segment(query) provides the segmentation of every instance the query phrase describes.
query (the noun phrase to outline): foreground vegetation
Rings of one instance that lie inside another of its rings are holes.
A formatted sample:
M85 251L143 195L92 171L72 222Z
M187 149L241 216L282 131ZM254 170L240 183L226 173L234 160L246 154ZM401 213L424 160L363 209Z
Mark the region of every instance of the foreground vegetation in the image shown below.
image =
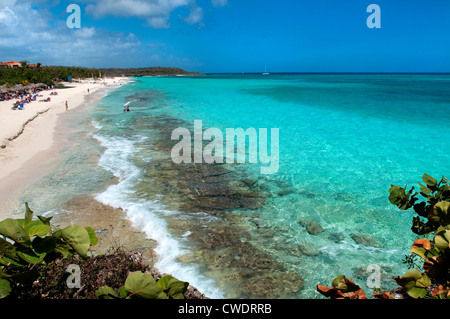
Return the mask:
M6 219L0 223L0 281L0 298L33 298L66 299L71 298L130 299L134 298L157 299L182 299L186 297L193 299L204 298L199 293L195 294L195 289L186 296L189 284L179 280L169 275L162 276L153 271L144 262L141 255L134 253L127 253L119 250L110 255L94 256L88 256L90 247L96 245L98 241L95 231L90 227L85 227L74 225L59 229L50 225L51 218L39 216L35 220L34 215L26 203L25 219ZM74 273L77 268L80 272Z
M414 186L408 192L406 187L392 186L389 190L389 200L391 204L395 205L401 210L413 209L418 216L413 217L411 231L419 237L410 248L411 254L406 256L404 262L408 264L411 270L402 276L395 278L396 282L400 287L395 292L391 291L386 292L374 291L373 297L383 299L396 299L396 293L403 294L410 298L419 299L450 299L450 181L444 177L439 181L425 173L422 178L424 184L419 183L419 192L414 192ZM317 285L317 291L330 299L367 299L363 289L342 274L333 280L331 288ZM419 194L423 197L424 201L419 201Z

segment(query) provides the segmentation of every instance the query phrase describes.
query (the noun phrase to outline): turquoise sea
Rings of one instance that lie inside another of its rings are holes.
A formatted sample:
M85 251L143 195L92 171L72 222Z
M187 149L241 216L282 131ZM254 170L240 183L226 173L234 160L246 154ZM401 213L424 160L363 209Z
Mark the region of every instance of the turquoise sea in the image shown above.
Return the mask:
M401 212L387 201L390 184L416 186L424 172L435 177L450 176L449 149L450 75L382 74L222 74L202 76L134 78L131 82L111 92L72 122L73 138L62 154L64 159L59 168L41 181L39 187L28 190L24 196L38 209L56 213L70 197L91 193L102 203L124 210L133 224L157 242L158 268L192 284L212 298L323 298L316 291L316 284L329 286L336 275L343 274L352 279L371 296L373 290L366 286L369 265L378 265L381 270L381 288L385 290L396 287L394 277L405 273L409 269L401 262L415 238L410 229L413 212ZM170 160L170 149L177 141L171 141L171 132L178 127L185 127L193 133L194 120L202 120L203 129L218 128L225 134L226 128L279 128L279 171L272 175L261 175L260 164L176 165ZM128 105L131 111L123 113L123 105ZM109 186L112 177L117 177L117 183Z

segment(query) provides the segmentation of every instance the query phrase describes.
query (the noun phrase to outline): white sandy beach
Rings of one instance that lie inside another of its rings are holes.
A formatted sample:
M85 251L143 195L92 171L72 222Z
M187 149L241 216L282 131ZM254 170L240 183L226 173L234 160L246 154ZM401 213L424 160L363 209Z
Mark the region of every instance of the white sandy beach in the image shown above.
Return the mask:
M26 104L23 110L12 110L11 107L16 100L0 102L0 217L8 217L8 209L26 182L44 172L54 158L56 149L55 143L57 135L56 127L63 117L69 117L86 102L86 97L101 94L103 89L117 87L128 81L128 78L110 78L100 81L88 80L80 82L64 83L68 88L41 91L37 100ZM51 97L51 102L38 102L46 97ZM56 91L58 95L49 95ZM68 112L65 105L68 101Z

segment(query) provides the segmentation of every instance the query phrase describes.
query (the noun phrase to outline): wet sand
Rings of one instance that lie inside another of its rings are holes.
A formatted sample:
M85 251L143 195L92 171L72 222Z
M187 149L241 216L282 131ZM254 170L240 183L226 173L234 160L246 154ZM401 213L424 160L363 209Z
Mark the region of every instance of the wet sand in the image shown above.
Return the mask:
M107 88L118 87L119 81L123 82L129 80L124 78L111 78L102 83L90 83L72 84L73 87L41 92L43 96L37 99L51 97L52 102L40 102L36 101L26 105L24 111L14 111L9 108L12 101L0 102L0 145L0 218L3 219L11 216L12 212L18 205L18 201L23 190L50 172L58 165L60 159L57 155L65 143L69 132L65 121L76 115L78 111L82 111L89 105L100 99L105 93ZM65 100L69 103L69 112L65 107ZM51 92L57 92L59 95L50 95Z

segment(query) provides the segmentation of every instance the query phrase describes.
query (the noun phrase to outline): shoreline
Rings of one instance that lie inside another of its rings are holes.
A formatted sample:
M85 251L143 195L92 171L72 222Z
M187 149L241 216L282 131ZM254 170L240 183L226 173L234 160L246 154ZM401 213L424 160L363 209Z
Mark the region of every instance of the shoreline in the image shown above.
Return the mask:
M64 160L62 152L69 142L71 137L78 129L69 125L75 118L97 103L111 91L127 83L132 78L111 78L106 81L106 85L100 84L94 87L91 83L84 83L73 88L57 89L59 99L47 104L48 109L32 114L23 125L16 118L17 137L8 142L7 148L0 148L0 220L8 218L23 218L24 208L24 195L29 187L38 187L41 180L50 174L62 164ZM137 252L141 254L149 266L153 268L157 259L154 250L157 244L144 233L140 228L136 228L127 217L125 210L100 203L92 193L68 198L59 211L52 214L53 224L62 227L73 225L89 226L95 229L99 241L90 251L91 256L109 254L118 249ZM65 100L69 100L69 113L65 109ZM0 115L5 112L5 107L0 104ZM112 185L119 182L116 180L111 180ZM31 206L37 215L41 213ZM47 90L44 99L51 92ZM30 109L33 104L28 104ZM89 87L90 93L86 92Z
M7 218L12 216L13 208L18 207L21 194L26 187L31 185L50 172L60 161L58 153L67 142L64 122L70 119L73 115L104 96L107 89L117 87L129 81L129 78L108 78L101 82L85 81L77 83L64 83L70 87L41 91L42 96L38 100L50 97L52 102L40 102L36 101L26 104L24 110L10 110L14 100L0 102L0 145L0 218ZM68 101L69 108L66 112L65 101ZM57 92L59 95L50 95L51 92Z

